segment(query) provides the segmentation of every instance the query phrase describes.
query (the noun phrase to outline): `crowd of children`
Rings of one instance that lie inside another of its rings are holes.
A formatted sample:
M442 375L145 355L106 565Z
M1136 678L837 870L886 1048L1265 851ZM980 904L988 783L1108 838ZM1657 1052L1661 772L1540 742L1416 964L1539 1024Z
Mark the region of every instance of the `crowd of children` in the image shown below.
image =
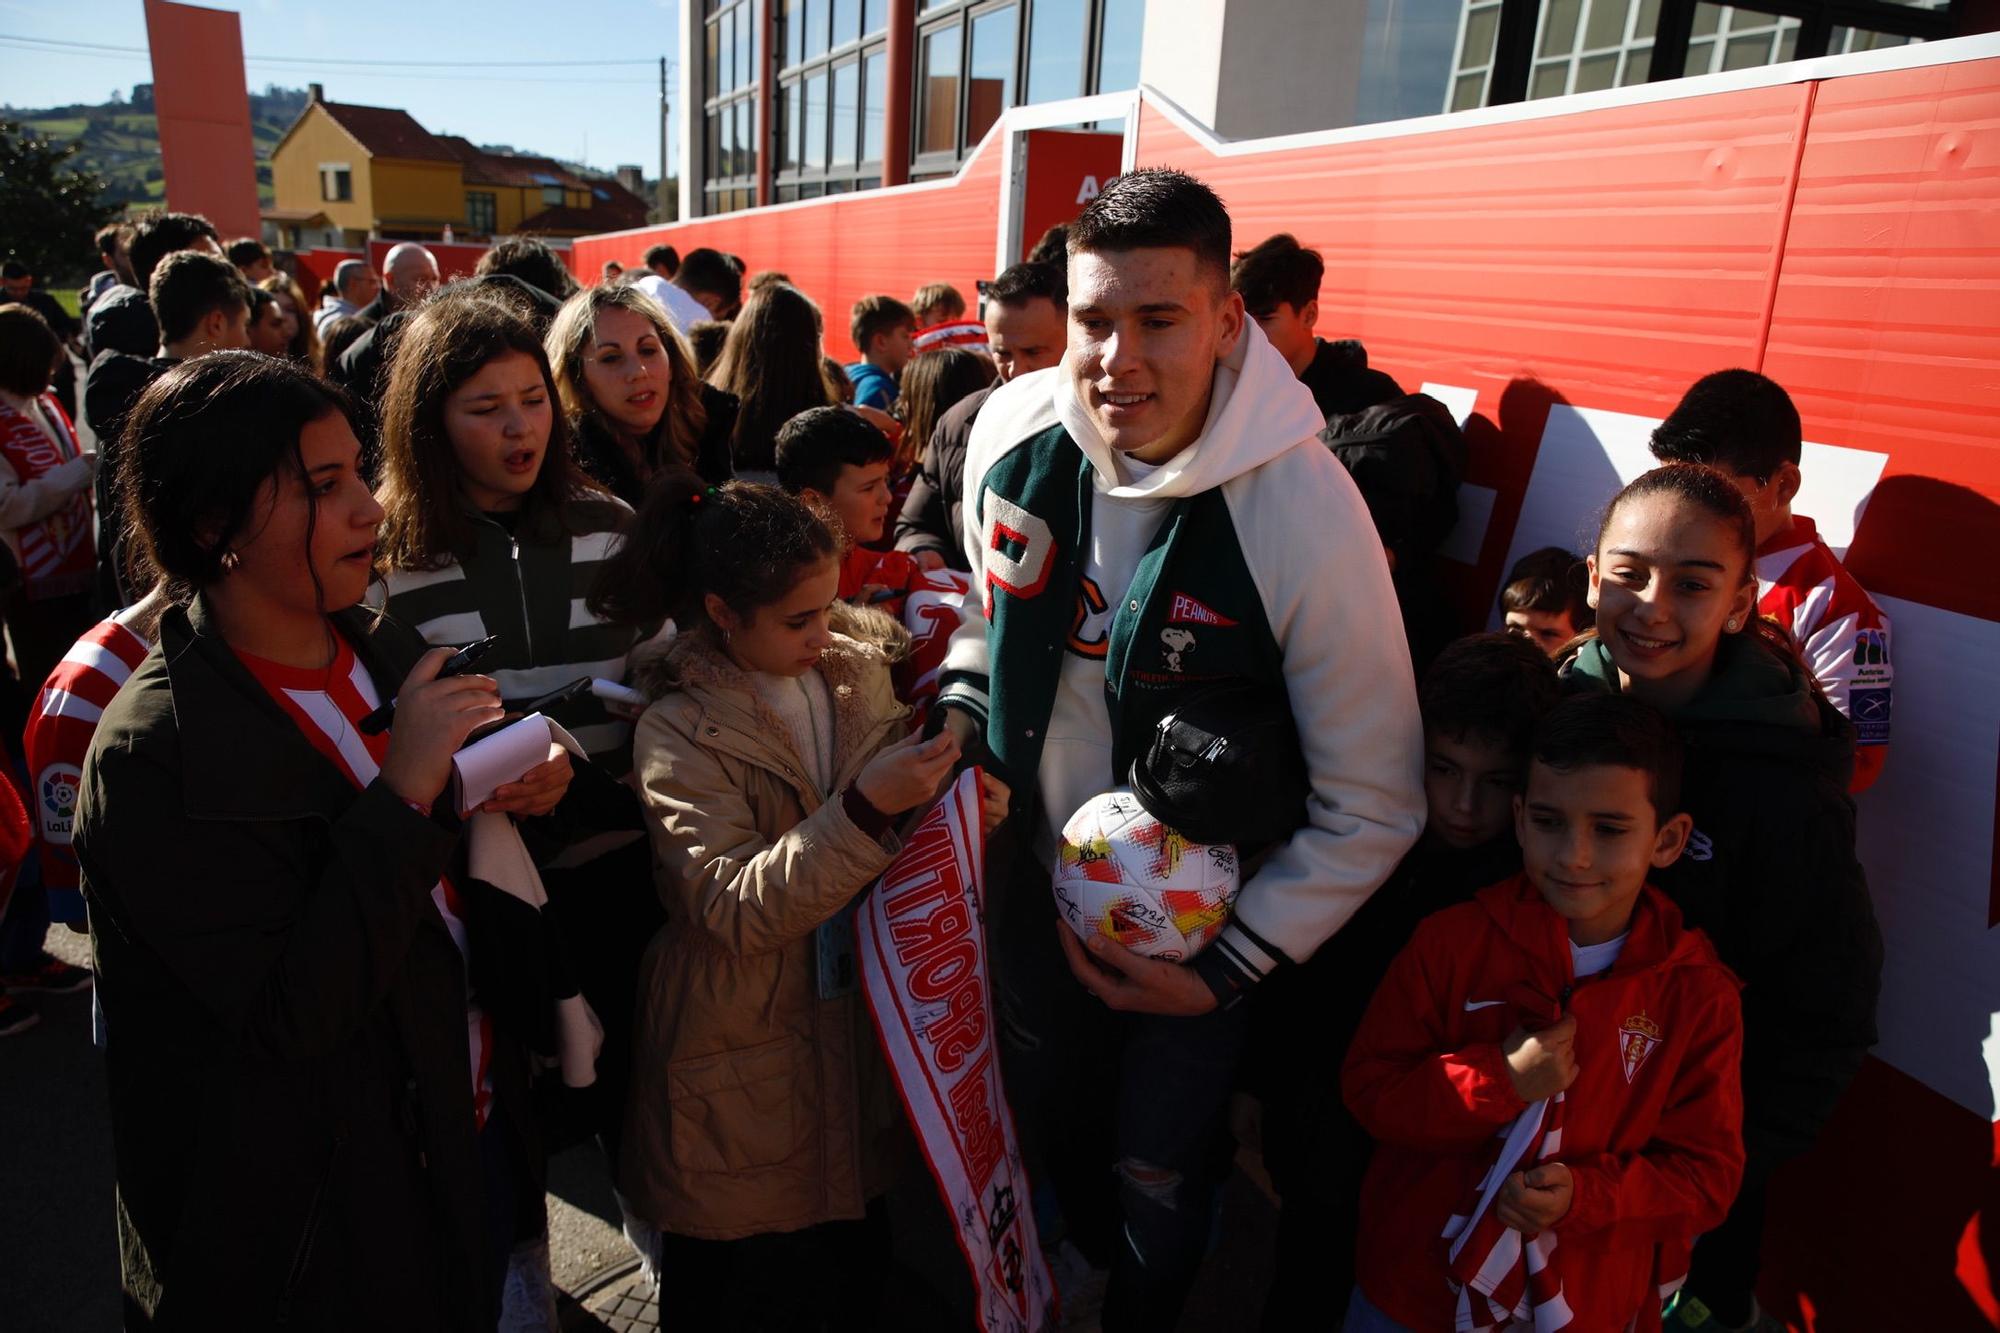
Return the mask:
M1889 624L1800 514L1800 418L1778 384L1743 369L1702 378L1653 435L1659 463L1609 500L1588 552L1542 548L1513 564L1483 634L1423 576L1450 522L1464 452L1428 403L1317 330L1320 258L1283 234L1236 255L1222 202L1191 176L1147 169L1117 178L1062 235L966 299L948 283L855 303L851 366L827 361L820 308L787 279L710 250L659 253L572 294L531 245L371 321L381 373L335 388L304 357L248 351L249 287L192 225L179 252L147 256L166 356L100 379L107 578L82 554L70 603L7 615L21 669L45 684L21 735L40 824L39 918L6 908L7 987L58 989L36 932L89 911L110 1087L128 1327L554 1328L542 1186L549 1151L594 1137L668 1326L781 1332L884 1327L896 1175L912 1162L903 1107L855 982L854 906L900 852L899 829L965 763L982 766L995 1038L1066 1311L1114 1331L1173 1328L1202 1260L1239 1137L1282 1202L1265 1329L1769 1329L1754 1295L1773 1171L1812 1144L1872 1042L1882 946L1855 847L1855 793L1879 772L1889 735ZM1274 704L1305 781L1291 832L1253 847L1227 928L1184 966L1059 927L1047 885L1053 834L1082 800L1123 783L1163 718L1244 680ZM452 788L453 755L479 727L540 708L573 740L469 807ZM58 504L88 504L90 469L8 444L0 488L8 551L26 564ZM0 306L0 403L15 434L66 437L30 311ZM581 995L604 1045L585 1078L569 1077L560 1004ZM904 612L921 599L952 611L917 671ZM476 670L440 674L450 649L492 638Z

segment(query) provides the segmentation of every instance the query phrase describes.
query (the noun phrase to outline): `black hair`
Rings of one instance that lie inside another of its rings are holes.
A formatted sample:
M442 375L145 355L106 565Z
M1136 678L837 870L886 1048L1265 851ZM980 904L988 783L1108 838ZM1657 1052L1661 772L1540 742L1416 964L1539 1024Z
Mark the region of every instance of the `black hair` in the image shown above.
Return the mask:
M784 599L806 571L836 556L839 543L827 522L802 500L775 487L737 480L714 488L690 470L676 468L657 475L623 541L602 565L587 605L601 619L636 627L654 627L671 617L684 633L708 623L704 597L712 593L746 621L760 608Z
M682 260L674 278L675 283L691 293L701 293L723 298L728 304L740 300L742 275L721 252L704 247L689 252Z
M1649 796L1660 823L1680 812L1684 749L1679 732L1659 709L1628 695L1592 693L1568 697L1547 714L1535 732L1530 751L1531 761L1565 773L1581 767L1608 766L1637 770L1647 775Z
M353 406L345 394L291 361L228 349L174 365L144 390L129 414L119 443L120 475L128 529L138 537L140 559L170 582L170 595L180 603L222 577L225 554L261 518L253 512L263 484L286 470L304 478L300 438L305 426L336 412L352 424Z
M476 266L476 275L505 274L516 278L561 302L577 292L578 285L560 256L541 239L530 236L516 236L499 242L482 255Z
M245 237L231 241L225 249L225 254L230 263L240 268L247 267L261 260L271 260L271 253L262 242L254 238Z
M275 295L259 285L252 284L246 289L249 300L249 318L252 325L259 319L266 308L276 303Z
M1069 255L1155 248L1185 248L1193 251L1199 266L1212 274L1219 288L1227 285L1231 254L1231 222L1224 204L1211 188L1189 174L1173 168L1142 168L1113 179L1068 228L1067 249Z
M149 287L149 301L158 324L163 345L187 337L210 313L238 306L254 311L252 289L235 267L226 261L206 253L182 250L166 255L153 271Z
M16 259L8 259L0 263L0 278L11 280L32 276L32 272L26 264Z
M1445 647L1425 672L1417 694L1424 728L1456 740L1473 739L1495 742L1512 754L1526 755L1536 728L1561 697L1556 667L1544 652L1517 636L1501 633L1483 633L1461 638Z
M31 306L11 302L0 305L0 388L22 397L34 397L49 388L53 365L61 349L61 342L40 313Z
M781 488L792 494L808 488L830 496L845 466L863 467L892 458L895 448L882 432L859 415L842 407L820 407L801 412L785 422L776 435L776 470Z
M1278 233L1237 256L1230 275L1231 287L1242 297L1247 309L1254 314L1270 313L1281 303L1300 310L1317 299L1324 272L1324 263L1318 251L1302 247L1290 233Z
M1503 613L1530 611L1569 615L1573 630L1580 631L1594 624L1595 614L1588 602L1588 571L1583 559L1562 547L1548 546L1525 554L1510 568L1499 598L1499 606Z
M694 359L697 374L705 378L721 355L730 330L729 322L714 320L701 320L693 324L684 332Z
M219 233L206 218L197 214L157 212L146 215L138 222L127 252L128 259L140 288L149 290L152 273L164 257L171 253L189 248L204 237L220 246Z
M850 321L850 336L858 354L866 358L871 342L876 336L892 332L902 325L915 326L915 317L909 306L894 297L882 293L862 296L852 305Z
M1797 408L1784 388L1766 376L1747 369L1727 369L1706 375L1689 388L1670 415L1653 432L1650 449L1662 463L1699 463L1766 482L1786 461L1798 465L1802 456L1802 424Z
M1049 227L1038 240L1028 257L1028 262L1046 264L1061 268L1066 265L1068 249L1069 227L1065 224L1058 223Z
M1060 263L1047 263L1030 261L1010 266L986 287L985 295L989 301L1018 308L1037 298L1049 300L1059 312L1066 313L1067 303L1066 268Z
M657 244L644 251L643 262L647 268L662 267L667 268L667 276L672 278L677 272L681 262L678 251L671 245Z
M122 223L111 223L99 228L95 234L94 239L100 256L108 258L115 256L122 238L129 233L129 227Z
M350 347L375 326L373 322L358 315L344 315L329 320L319 330L322 346L322 364L330 375Z
M1663 494L1691 503L1732 529L1745 562L1743 579L1753 579L1756 544L1755 518L1747 500L1726 475L1713 468L1693 463L1673 463L1646 472L1620 490L1603 511L1594 548L1601 554L1605 535L1618 509L1628 501Z

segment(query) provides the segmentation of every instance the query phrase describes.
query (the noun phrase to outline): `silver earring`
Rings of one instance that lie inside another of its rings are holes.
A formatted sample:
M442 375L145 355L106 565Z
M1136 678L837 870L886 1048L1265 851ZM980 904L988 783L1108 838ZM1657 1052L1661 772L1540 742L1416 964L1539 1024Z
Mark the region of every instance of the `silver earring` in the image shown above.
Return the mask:
M223 556L220 562L223 573L233 573L240 567L240 557L235 551L227 551Z
M1738 631L1740 622L1738 618L1731 617L1726 623L1726 627L1728 631L1733 632Z

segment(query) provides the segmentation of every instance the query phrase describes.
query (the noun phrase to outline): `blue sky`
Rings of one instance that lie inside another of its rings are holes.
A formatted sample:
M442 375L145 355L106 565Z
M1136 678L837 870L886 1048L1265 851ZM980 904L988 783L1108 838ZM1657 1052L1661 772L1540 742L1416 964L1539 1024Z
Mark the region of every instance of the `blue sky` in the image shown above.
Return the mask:
M328 100L403 107L429 129L611 168L621 163L640 163L653 175L658 164L657 58L676 62L678 0L277 0L214 0L207 6L241 13L248 86L325 84ZM22 108L97 101L152 77L145 55L27 51L0 41L0 103ZM0 0L0 40L10 36L144 48L145 26L140 0ZM319 59L408 61L642 61L603 67L390 70L288 62ZM260 64L256 57L285 57L288 64Z

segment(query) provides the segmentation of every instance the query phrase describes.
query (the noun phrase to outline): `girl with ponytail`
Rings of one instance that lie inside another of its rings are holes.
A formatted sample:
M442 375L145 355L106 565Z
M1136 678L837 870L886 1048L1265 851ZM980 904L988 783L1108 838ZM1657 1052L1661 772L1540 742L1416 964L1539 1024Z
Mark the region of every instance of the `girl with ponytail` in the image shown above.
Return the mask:
M590 604L597 614L639 627L673 618L680 631L664 653L641 664L637 679L656 698L636 727L634 759L668 916L641 964L634 1070L620 1171L621 1194L659 1232L660 1281L689 1327L871 1328L889 1251L883 1204L901 1116L856 986L851 908L900 848L891 825L934 798L960 756L949 734L922 742L890 689L890 663L902 645L899 626L838 602L838 543L826 524L798 498L753 482L710 486L688 471L658 477L625 544L607 564ZM988 780L988 826L1005 813L1006 789Z
M1562 669L1570 688L1630 694L1657 706L1674 721L1687 747L1682 799L1696 826L1686 852L1656 880L1743 981L1746 1174L1736 1204L1722 1226L1699 1241L1682 1303L1691 1327L1704 1306L1722 1328L1751 1325L1767 1183L1776 1164L1810 1147L1873 1041L1883 946L1855 848L1855 808L1848 794L1855 735L1846 718L1825 698L1781 631L1756 617L1755 520L1731 479L1703 465L1675 464L1649 471L1624 488L1607 506L1587 568L1596 627L1571 647Z

